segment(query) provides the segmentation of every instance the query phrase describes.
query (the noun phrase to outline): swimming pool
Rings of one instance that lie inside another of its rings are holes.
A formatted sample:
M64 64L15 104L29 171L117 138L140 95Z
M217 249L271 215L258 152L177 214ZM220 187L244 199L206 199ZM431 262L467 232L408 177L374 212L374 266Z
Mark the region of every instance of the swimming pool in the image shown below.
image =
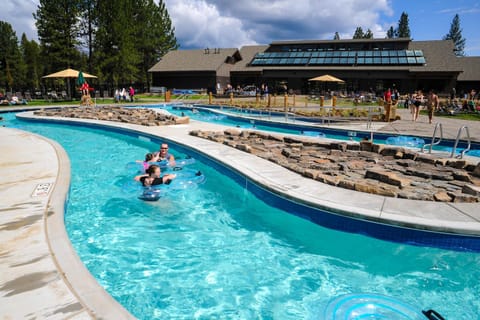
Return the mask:
M255 111L245 112L241 112L229 107L223 107L204 105L162 104L158 105L147 105L143 107L164 109L174 114L188 116L195 120L214 123L246 129L255 129L283 133L310 136L318 136L333 139L355 141L360 141L365 138L370 139L371 133L367 130L344 130L335 128L319 127L312 124L312 121L307 118L301 117L285 119L281 112L272 112L270 118L269 113ZM441 143L433 147L434 150L450 153L455 142L444 138ZM382 144L390 144L388 139L396 136L390 133L374 132L374 142ZM480 158L480 143L472 142L472 149L466 155ZM462 139L458 144L457 153L458 155L467 145ZM432 138L410 137L422 139L426 143L430 143ZM421 148L420 144L417 148Z
M157 149L159 144L107 131L59 125L13 121L15 125L59 141L69 154L72 162L72 184L66 216L66 225L74 246L89 269L109 293L140 319L188 318L279 319L318 319L331 298L347 293L370 292L390 295L422 308L434 307L449 319L474 319L480 312L478 270L480 255L476 253L458 252L381 241L361 235L345 233L324 228L267 205L234 181L198 161L195 166L207 175L207 182L200 188L167 197L164 202L154 204L138 201L134 195L124 193L121 186L131 178L125 175L124 163L143 157L145 151Z

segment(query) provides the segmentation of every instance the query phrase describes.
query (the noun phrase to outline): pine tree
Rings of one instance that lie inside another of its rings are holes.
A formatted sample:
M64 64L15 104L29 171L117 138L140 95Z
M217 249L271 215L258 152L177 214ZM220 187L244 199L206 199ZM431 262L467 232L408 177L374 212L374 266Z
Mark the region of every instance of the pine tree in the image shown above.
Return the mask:
M361 27L357 27L353 36L353 39L360 39L364 38L364 36L363 29Z
M85 48L88 53L87 58L87 68L88 72L92 72L93 63L94 45L97 19L96 12L97 4L98 0L80 0L80 15L79 30L80 44Z
M177 49L178 45L174 33L174 29L164 2L160 0L158 4L152 0L147 0L144 7L140 14L142 22L138 30L136 47L142 53L142 60L140 69L141 73L137 76L141 82L146 83L146 87L149 88L151 81L151 75L148 71L161 57L171 50ZM146 34L144 30L150 30Z
M340 40L340 37L338 32L335 32L335 34L333 40Z
M364 33L363 38L368 39L373 39L373 33L370 29L366 29L368 30Z
M455 55L458 56L464 56L465 54L464 50L466 42L466 40L462 35L462 30L460 26L460 19L458 14L456 14L453 19L450 28L450 30L448 34L444 36L443 40L451 40L453 41L455 46L454 51Z
M95 62L95 72L100 76L111 86L124 86L135 81L139 70L138 66L141 61L141 54L136 50L135 43L135 37L138 33L139 25L144 22L140 22L139 11L142 6L143 1L125 0L116 0L114 1L98 1L97 8L97 28L95 36L94 48ZM143 29L143 33L148 33L150 30Z
M23 84L22 60L18 44L18 39L15 32L9 22L0 21L0 87L4 87L7 91L20 90Z
M395 37L395 31L392 25L388 30L387 33L387 38L389 38L390 39Z
M408 15L406 12L402 12L398 25L398 27L396 31L396 36L400 38L410 38L411 36L411 32L410 32Z
M25 71L26 79L25 84L25 88L33 90L34 89L38 89L40 86L41 69L40 62L40 48L37 42L33 40L29 41L24 33L21 39L20 49L22 54L23 60L26 66Z
M79 0L39 0L40 3L34 16L36 22L43 60L42 63L44 67L43 73L54 72L69 67L76 67L80 54L77 49L79 32L78 23L79 10L80 6Z

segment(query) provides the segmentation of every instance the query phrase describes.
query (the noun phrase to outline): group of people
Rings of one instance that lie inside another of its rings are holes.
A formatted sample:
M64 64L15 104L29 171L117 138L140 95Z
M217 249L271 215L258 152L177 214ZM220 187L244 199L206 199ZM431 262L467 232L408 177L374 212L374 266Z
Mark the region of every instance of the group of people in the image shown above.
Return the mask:
M24 105L28 104L27 100L23 98L20 99L16 94L12 95L10 98L6 96L3 95L3 93L0 93L0 104L5 105Z
M142 163L145 170L145 174L139 175L134 178L135 180L140 182L144 187L149 187L157 185L166 184L170 184L171 181L176 178L176 174L167 174L161 175L161 170L160 166L156 164L151 164L156 162L167 161L171 165L175 165L175 159L173 155L168 152L169 147L167 143L162 143L159 152L147 153L144 161L138 161Z
M418 119L421 107L425 106L428 111L428 115L429 123L432 124L434 112L439 110L440 106L439 99L432 89L431 89L426 97L420 89L412 94L407 95L404 106L410 108L412 116L412 121L416 122ZM392 102L397 101L401 98L397 89L392 90L389 88L384 94L384 100L387 102Z
M135 89L131 86L130 86L127 91L125 88L120 89L116 89L114 95L115 102L126 101L128 95L128 98L130 102L134 102Z

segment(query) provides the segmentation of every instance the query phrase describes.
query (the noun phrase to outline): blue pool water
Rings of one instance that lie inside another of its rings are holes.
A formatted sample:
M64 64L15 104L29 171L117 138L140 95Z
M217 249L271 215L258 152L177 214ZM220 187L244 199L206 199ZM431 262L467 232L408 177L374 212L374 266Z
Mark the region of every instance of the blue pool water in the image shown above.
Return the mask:
M75 248L89 270L108 292L139 319L320 319L332 299L346 294L369 293L394 297L420 309L434 308L448 319L476 319L480 313L480 254L420 247L383 241L356 234L345 233L324 228L266 204L229 178L198 161L192 166L207 175L207 181L197 188L173 193L154 203L138 201L135 194L127 193L122 186L132 178L126 174L125 164L136 159L141 159L146 152L158 149L158 144L111 132L71 126L15 121L7 114L7 126L11 125L46 136L59 142L66 150L72 162L72 185L65 218L67 230ZM173 151L177 156L182 156L174 146Z
M150 108L160 108L177 115L186 115L195 120L220 124L245 129L255 129L283 133L300 135L325 137L331 139L356 141L360 141L364 138L370 138L370 133L368 130L362 131L357 131L334 129L326 127L312 127L311 121L300 120L289 117L285 123L285 117L278 112L272 113L271 118L268 113L251 111L247 112L241 112L235 109L228 107L223 107L222 113L218 113L218 106L199 106L199 108L192 105L174 104L162 104L143 106ZM421 148L423 144L401 143L391 143L389 138L399 138L386 133L374 132L374 143L397 145L407 147ZM433 147L433 150L451 153L454 141L449 141L444 139L442 143ZM474 157L480 157L480 145L477 143L472 143L472 149L467 154ZM458 155L466 146L461 139L456 152ZM426 143L430 143L432 138L419 139ZM196 112L192 112L194 108Z

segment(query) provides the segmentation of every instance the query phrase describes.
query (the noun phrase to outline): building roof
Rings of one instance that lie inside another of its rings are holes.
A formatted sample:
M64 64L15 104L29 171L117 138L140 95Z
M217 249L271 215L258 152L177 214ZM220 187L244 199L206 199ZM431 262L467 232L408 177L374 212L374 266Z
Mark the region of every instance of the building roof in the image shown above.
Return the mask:
M458 59L462 67L463 72L460 74L457 80L460 81L480 81L480 57L458 57Z
M159 62L149 69L149 72L170 72L193 71L217 71L222 68L224 64L228 59L230 57L235 57L235 60L242 60L237 48L213 48L211 49L179 50L171 51L164 55Z
M367 39L364 38L360 39L350 39L328 40L294 40L274 41L270 44L273 46L282 45L289 45L320 44L343 43L378 43L397 42L395 43L404 42L408 42L412 40L409 38L377 38Z
M432 41L412 41L409 45L409 49L414 50L422 50L426 59L426 64L423 66L410 67L410 71L429 72L462 72L462 67L454 53L454 43L450 40L434 40Z
M240 53L243 59L242 61L238 62L232 70L232 72L239 71L259 71L263 70L263 67L257 66L249 66L249 64L255 55L256 54L260 52L263 52L269 48L269 45L254 45L250 46L245 46L240 49Z

